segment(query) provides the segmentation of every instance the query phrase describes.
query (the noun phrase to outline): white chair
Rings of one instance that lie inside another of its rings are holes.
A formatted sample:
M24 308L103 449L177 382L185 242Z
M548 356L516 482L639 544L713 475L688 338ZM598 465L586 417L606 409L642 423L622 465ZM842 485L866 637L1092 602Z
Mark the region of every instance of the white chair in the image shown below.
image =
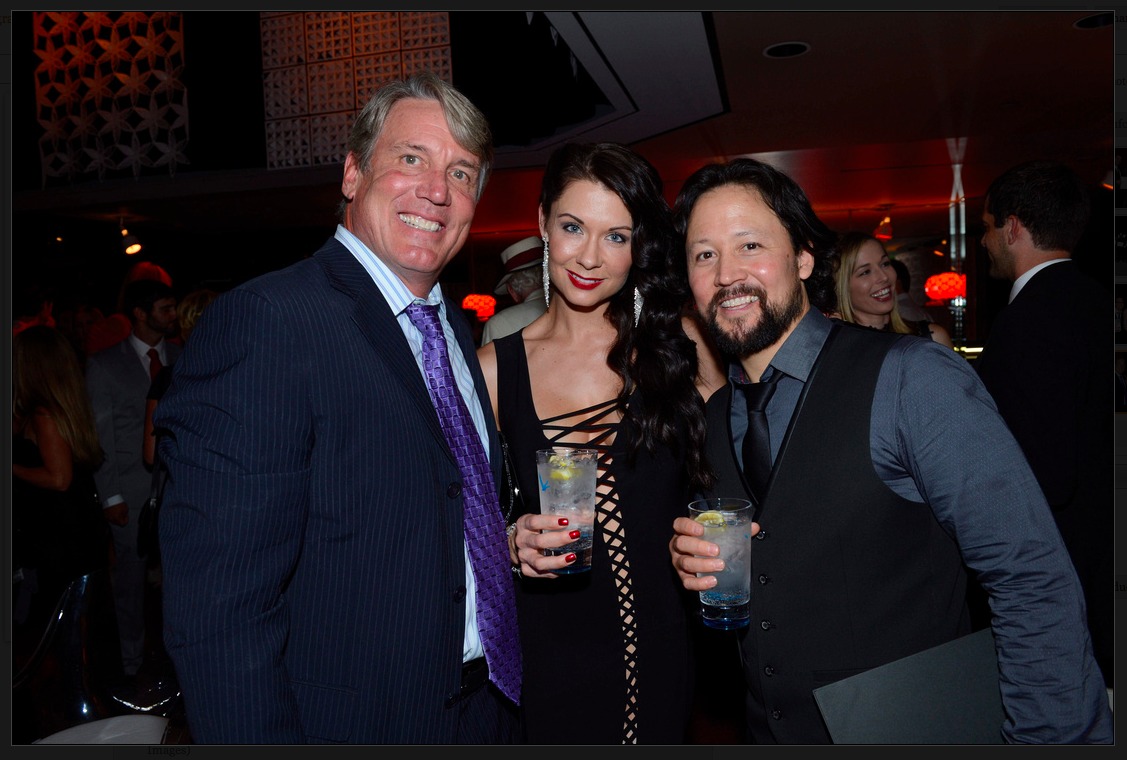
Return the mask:
M141 714L131 714L112 717L81 724L56 732L33 742L33 744L138 744L157 745L161 744L169 721L167 717Z

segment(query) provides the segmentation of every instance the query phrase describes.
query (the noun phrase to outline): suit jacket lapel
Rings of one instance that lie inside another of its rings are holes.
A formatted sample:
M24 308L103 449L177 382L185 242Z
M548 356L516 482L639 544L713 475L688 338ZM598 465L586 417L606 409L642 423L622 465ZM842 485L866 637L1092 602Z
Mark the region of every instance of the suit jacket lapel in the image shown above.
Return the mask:
M363 336L386 364L392 374L391 382L399 382L407 391L412 400L420 409L422 416L435 437L445 442L443 433L424 381L401 329L382 294L365 269L340 242L333 237L314 255L325 271L332 286L353 299L355 307L351 317Z
M425 384L402 330L387 305L386 300L365 269L340 242L333 237L315 255L325 271L332 286L350 296L356 305L352 318L365 338L385 361L397 380L401 381L414 402L418 405L433 434L445 444L445 437ZM496 480L500 472L500 446L490 402L483 375L476 361L476 349L471 331L454 316L459 305L446 298L446 310L457 340L472 374L477 397L486 421L491 466Z

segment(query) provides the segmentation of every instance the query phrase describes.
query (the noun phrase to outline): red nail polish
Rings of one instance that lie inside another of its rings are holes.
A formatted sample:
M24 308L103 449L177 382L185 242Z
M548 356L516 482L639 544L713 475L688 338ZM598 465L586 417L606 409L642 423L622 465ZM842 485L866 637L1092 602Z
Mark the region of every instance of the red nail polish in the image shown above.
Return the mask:
M565 517L563 518L559 518L558 523L561 526L565 526L569 525L569 519Z
M569 532L569 537L572 539L578 539L580 536L580 531L576 530L573 530Z
M566 562L570 563L575 561L577 556L573 553L569 553L571 554L566 555L565 560Z

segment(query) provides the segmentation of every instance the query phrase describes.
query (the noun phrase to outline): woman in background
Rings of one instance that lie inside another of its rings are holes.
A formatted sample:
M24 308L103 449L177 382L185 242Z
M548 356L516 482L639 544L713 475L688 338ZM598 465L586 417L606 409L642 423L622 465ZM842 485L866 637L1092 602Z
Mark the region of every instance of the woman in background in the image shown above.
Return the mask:
M835 262L835 283L838 302L838 316L845 321L888 332L920 335L953 349L953 342L947 330L940 325L924 321L908 322L900 316L896 301L895 276L889 257L880 241L867 233L847 232L840 237Z
M13 336L13 391L12 512L15 583L14 594L14 625L18 651L21 641L36 641L59 596L71 581L110 564L109 527L102 514L92 474L103 460L90 403L84 386L78 356L64 333L46 325L33 325Z
M526 513L510 517L510 552L515 571L520 570L517 597L524 667L522 706L528 742L535 744L683 744L693 689L686 598L671 574L668 546L670 523L686 512L689 489L708 477L703 460L704 407L695 386L698 352L682 327L681 314L687 295L672 266L677 250L659 175L645 159L619 144L565 144L550 156L543 179L539 208L547 312L523 329L485 345L478 351L500 430L511 446L518 481L527 498ZM555 572L576 559L575 554L547 557L542 550L562 546L577 538L553 516L539 514L535 451L560 446L599 450L595 529L591 570L566 576Z

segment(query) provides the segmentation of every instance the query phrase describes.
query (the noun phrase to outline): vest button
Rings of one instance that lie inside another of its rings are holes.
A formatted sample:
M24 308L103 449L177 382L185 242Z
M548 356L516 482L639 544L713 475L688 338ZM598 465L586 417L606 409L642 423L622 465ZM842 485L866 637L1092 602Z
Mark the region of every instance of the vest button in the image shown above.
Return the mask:
M467 593L467 588L463 585L459 585L454 592L454 601L458 603L462 602L466 599Z
M774 668L770 666L766 666L764 669L764 674L769 677L773 676L775 672Z
M773 710L771 713L771 717L775 720L780 720L783 713L779 710Z
M758 540L763 540L767 538L768 534L766 530L761 528L759 532L754 536Z
M764 574L758 575L758 580L761 585L765 585L770 582L770 578Z
M774 627L772 623L768 620L763 620L760 625L763 631L769 630Z
M447 492L447 496L452 499L458 497L461 493L462 488L460 483L455 482L448 485Z

